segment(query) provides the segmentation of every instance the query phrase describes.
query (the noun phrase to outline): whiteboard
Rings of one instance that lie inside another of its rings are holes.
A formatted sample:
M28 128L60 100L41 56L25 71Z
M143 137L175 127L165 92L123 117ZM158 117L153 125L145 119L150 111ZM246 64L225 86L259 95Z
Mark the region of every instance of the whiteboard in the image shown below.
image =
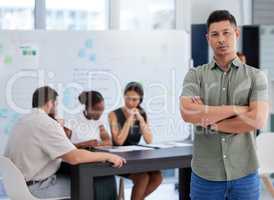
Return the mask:
M189 133L189 126L182 121L179 112L179 98L182 88L183 79L188 69L190 56L190 37L187 32L175 31L94 31L90 32L56 31L0 31L0 90L1 94L0 103L0 153L3 151L13 125L23 114L30 112L32 95L37 87L49 85L58 91L58 115L68 121L83 109L79 103L77 97L82 90L96 90L102 93L105 99L106 108L103 118L107 128L107 113L123 105L123 90L126 84L131 81L138 81L144 86L145 96L142 105L147 112L155 142L187 138Z

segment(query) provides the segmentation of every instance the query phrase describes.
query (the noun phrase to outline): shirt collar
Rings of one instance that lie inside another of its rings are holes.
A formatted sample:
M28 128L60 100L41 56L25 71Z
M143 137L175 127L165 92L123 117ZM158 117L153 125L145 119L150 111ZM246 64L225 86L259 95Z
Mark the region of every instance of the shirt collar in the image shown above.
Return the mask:
M96 120L92 119L87 119L84 113L84 111L81 111L80 114L80 119L88 122L96 122L100 120L101 119Z
M46 114L48 114L41 108L34 108L32 109L34 112L38 112Z
M237 57L235 57L232 61L230 65L231 66L236 68L237 69L242 66L243 66L243 65L239 58ZM210 65L210 69L214 69L214 68L218 67L218 66L214 57L213 58L210 64L208 65Z

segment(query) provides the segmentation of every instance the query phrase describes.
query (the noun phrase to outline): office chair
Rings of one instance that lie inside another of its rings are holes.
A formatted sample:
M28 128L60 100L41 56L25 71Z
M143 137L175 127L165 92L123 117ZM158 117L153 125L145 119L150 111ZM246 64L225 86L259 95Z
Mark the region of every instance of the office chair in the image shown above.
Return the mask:
M271 156L273 155L274 151L274 133L262 133L256 138L257 146L257 152L259 163L259 174L269 174L274 172L274 160Z
M124 178L120 177L119 182L119 190L117 200L125 200L125 192L124 189L125 191L124 182Z
M55 198L47 199L41 199L34 197L28 189L28 188L23 175L17 167L13 164L11 160L3 156L0 156L0 173L2 177L3 183L8 196L11 200L54 200L69 199L70 197Z
M259 173L269 194L274 198L274 188L271 180L269 176L270 174L274 172L274 161L272 158L272 157L274 150L274 144L273 146L274 140L274 133L261 133L257 138L256 140L257 144L257 152L259 163Z

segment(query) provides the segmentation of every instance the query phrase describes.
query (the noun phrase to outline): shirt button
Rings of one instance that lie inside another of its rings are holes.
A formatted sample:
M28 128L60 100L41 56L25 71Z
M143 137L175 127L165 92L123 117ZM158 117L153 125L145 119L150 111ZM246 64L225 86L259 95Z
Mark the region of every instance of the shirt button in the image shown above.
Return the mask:
M226 159L228 157L225 155L223 155L223 158Z
M224 75L227 75L226 71L225 73L224 71Z
M222 138L222 141L225 142L225 138Z
M224 92L226 89L226 88L222 88Z

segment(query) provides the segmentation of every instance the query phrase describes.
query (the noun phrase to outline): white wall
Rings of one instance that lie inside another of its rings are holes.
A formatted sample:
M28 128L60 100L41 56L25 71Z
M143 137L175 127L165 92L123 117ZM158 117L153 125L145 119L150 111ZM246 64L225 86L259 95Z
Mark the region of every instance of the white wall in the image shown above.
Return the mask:
M205 23L210 13L215 10L224 9L228 10L235 16L237 21L239 25L244 25L251 24L252 22L252 0L232 0L228 1L220 0L219 1L213 0L193 0L191 1L192 5L192 15L191 20L192 18L192 24Z

